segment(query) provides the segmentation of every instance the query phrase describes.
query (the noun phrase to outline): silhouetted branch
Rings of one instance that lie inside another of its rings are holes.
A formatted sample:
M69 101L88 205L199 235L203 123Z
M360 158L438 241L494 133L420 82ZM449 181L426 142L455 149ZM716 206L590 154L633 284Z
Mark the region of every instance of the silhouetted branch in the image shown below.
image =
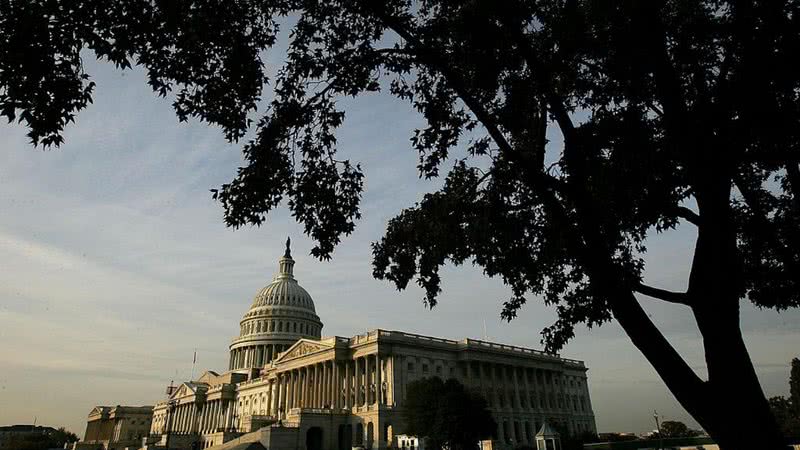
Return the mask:
M639 282L634 288L635 291L650 297L665 301L671 303L680 304L690 306L689 296L685 293L675 292L649 286Z

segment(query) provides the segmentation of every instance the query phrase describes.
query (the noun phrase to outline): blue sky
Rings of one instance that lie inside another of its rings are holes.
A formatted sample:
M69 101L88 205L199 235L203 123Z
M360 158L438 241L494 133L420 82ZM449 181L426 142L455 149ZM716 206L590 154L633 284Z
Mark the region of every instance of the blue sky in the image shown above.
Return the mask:
M297 278L312 295L325 326L322 334L348 336L378 327L458 339L483 337L484 318L490 340L539 348L539 330L554 321L554 312L532 300L511 324L500 322L499 312L510 291L498 280L487 279L474 267L446 268L440 305L431 311L424 309L418 287L399 293L390 284L371 279L370 243L381 237L388 219L440 184L417 179L416 156L407 140L420 120L408 106L380 93L347 103L347 120L338 137L343 152L363 164L367 174L362 215L356 232L341 243L330 262L320 262L307 255L312 245L285 209L277 210L261 228L225 229L220 206L212 201L208 190L232 179L241 161L240 146L226 143L218 129L196 122L178 123L168 101L153 96L141 71L116 72L110 65L86 63L98 85L94 104L81 113L66 134L66 144L57 150L32 149L21 126L0 124L0 318L0 424L37 422L67 428L83 436L86 415L95 404L151 404L160 399L169 381L189 378L193 350L198 351L198 369L226 369L227 347L255 293L272 278L287 235L292 236ZM643 431L653 428L652 409L671 419L694 424L615 323L593 330L581 329L562 355L586 361L597 425L600 431ZM786 394L790 359L797 355L799 312L760 311L744 304L742 328L767 395ZM692 229L683 228L656 237L649 244L647 282L669 289L684 288L694 237ZM691 316L685 308L644 300L644 307L692 366L703 372L702 346ZM560 138L552 131L553 146Z

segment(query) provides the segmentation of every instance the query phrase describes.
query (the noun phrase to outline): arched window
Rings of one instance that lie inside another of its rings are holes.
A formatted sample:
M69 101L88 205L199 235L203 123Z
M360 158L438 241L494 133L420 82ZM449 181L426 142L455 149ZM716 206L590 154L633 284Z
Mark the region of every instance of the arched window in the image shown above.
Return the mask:
M275 330L275 325L274 321L269 321L269 330L270 332L274 332Z
M278 322L278 332L282 332L283 330L283 324L282 322Z

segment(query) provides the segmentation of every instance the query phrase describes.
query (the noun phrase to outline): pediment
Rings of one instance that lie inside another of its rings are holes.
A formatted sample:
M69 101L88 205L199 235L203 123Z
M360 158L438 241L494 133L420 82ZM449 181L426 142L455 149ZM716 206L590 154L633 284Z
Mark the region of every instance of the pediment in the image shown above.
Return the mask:
M218 376L219 378L219 374L213 371L209 370L207 370L198 378L197 382L199 383L203 383L211 385L213 381L215 381Z
M283 361L299 357L309 354L333 348L331 345L316 341L305 339L300 339L286 351L280 355L280 357L275 361L279 363Z
M195 391L188 383L184 383L179 386L173 393L170 397L174 399L196 394Z
M90 417L97 416L101 416L109 411L110 408L105 406L95 406L91 411L88 416Z

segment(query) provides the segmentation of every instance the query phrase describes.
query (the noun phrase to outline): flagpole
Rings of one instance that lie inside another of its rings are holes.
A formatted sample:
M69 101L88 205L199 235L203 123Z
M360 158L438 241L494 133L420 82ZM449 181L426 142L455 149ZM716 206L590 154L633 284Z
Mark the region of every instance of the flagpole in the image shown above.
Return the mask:
M194 351L193 358L191 374L190 379L189 381L193 381L194 372L195 368L197 352L196 349Z

